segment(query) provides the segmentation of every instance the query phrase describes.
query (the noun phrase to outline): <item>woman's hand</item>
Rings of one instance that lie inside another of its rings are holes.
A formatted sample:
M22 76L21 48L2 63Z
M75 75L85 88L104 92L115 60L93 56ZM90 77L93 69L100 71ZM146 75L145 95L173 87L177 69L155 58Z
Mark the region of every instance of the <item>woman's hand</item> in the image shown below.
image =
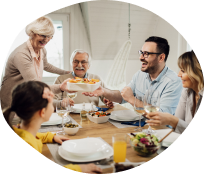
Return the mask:
M153 112L149 113L145 116L149 119L151 120L146 120L147 123L151 126L169 125L171 125L174 129L175 127L175 123L177 126L178 120L178 118L168 113L158 112Z
M114 106L113 102L105 98L104 97L103 101L106 105L107 106L112 109Z
M95 97L102 96L104 92L104 90L100 85L99 88L92 92L83 92L82 94L86 95L84 96Z
M85 164L79 165L83 173L89 173L93 174L98 173L102 173L102 169L96 166L95 164L91 163L89 164Z
M57 143L62 144L63 141L69 140L69 138L56 135L54 135L53 140L53 141Z
M62 106L64 107L68 106L69 103L71 105L69 106L74 106L74 101L70 98L64 98L62 101Z
M69 78L65 80L60 84L60 89L61 91L65 91L70 93L74 93L78 91L69 91L67 87L67 82L69 82L70 78Z
M69 102L70 106L74 106L74 101L70 98L69 97Z

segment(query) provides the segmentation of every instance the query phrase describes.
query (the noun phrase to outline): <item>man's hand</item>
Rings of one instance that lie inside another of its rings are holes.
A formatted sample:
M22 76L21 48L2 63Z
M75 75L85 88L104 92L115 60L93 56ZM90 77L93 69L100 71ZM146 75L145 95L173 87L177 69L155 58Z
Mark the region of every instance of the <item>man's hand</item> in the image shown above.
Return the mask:
M67 87L67 82L69 82L70 78L69 78L65 80L60 84L60 87L61 91L65 91L70 93L74 93L78 91L69 91Z
M95 165L96 164L91 163L89 164L85 164L79 165L83 173L89 173L93 174L98 173L102 173L102 169Z
M114 107L113 102L105 98L104 97L103 101L106 105L107 106L112 109Z
M104 90L100 85L99 88L92 92L83 92L82 94L86 95L84 96L95 97L102 96L104 94Z
M131 104L133 104L129 101L133 100L134 102L134 97L132 89L130 87L126 86L126 88L125 86L121 92L121 96L122 94L123 99Z

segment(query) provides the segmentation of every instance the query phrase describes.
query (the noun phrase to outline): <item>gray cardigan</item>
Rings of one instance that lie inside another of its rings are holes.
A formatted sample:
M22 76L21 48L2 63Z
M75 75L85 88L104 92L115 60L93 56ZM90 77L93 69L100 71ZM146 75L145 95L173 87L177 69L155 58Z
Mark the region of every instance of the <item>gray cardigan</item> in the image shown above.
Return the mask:
M181 95L179 103L176 110L175 116L179 118L179 121L175 129L175 132L180 133L182 133L186 128L193 118L193 106L194 94L193 90L185 88L184 88ZM199 93L200 98L199 98L195 111L195 115L200 105L203 95L203 88Z

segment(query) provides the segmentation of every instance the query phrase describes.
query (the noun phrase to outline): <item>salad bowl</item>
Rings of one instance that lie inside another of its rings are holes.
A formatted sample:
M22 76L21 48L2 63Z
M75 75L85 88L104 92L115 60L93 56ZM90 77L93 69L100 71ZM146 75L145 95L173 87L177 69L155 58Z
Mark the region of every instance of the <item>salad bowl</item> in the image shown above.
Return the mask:
M134 150L137 154L137 155L141 156L146 157L153 155L158 151L161 146L158 139L155 135L152 134L152 135L141 132L139 132L136 134L131 133L130 140L130 144Z

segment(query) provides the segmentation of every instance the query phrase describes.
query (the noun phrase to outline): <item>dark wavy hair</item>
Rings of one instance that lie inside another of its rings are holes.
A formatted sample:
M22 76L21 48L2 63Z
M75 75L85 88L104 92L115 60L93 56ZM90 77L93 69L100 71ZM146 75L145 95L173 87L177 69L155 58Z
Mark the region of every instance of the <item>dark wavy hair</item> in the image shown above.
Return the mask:
M13 89L12 94L12 98L11 107L6 108L3 112L4 117L11 128L12 128L10 115L11 112L15 112L21 119L25 121L26 124L28 124L30 120L36 111L40 110L47 107L48 101L47 99L42 98L42 95L45 87L50 88L48 85L42 82L38 81L28 81L18 85Z
M170 47L167 40L163 38L154 36L152 36L150 37L144 41L147 42L155 42L157 45L157 51L161 53L164 53L165 55L165 63L167 60L167 58L169 54L170 48Z

